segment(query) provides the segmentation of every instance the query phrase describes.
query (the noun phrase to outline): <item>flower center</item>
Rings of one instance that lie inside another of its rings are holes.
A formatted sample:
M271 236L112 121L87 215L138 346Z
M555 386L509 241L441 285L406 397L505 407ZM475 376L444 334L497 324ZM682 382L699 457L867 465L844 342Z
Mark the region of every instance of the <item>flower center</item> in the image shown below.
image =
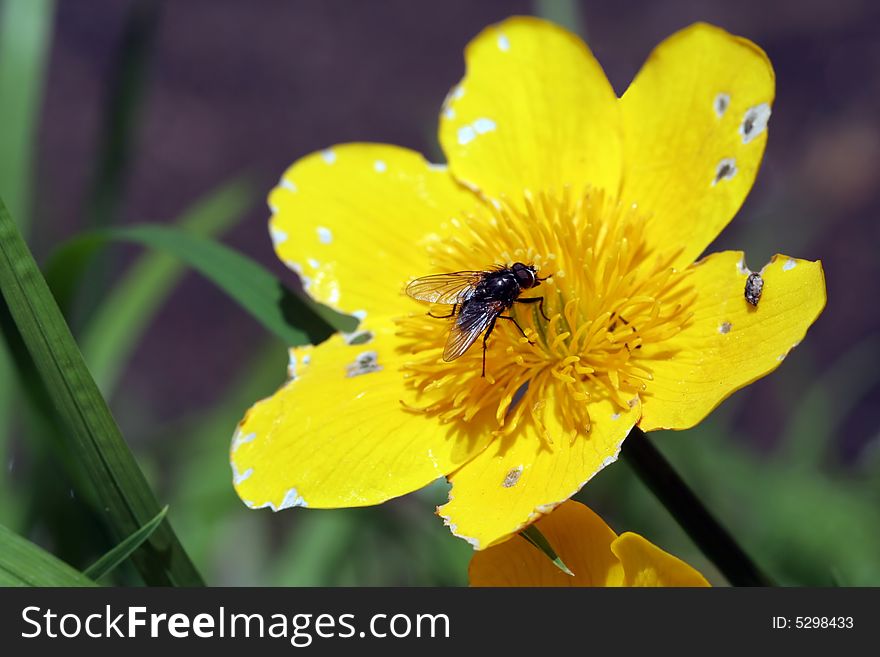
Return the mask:
M397 320L404 347L413 357L404 368L404 375L429 403L415 410L437 416L443 421L469 421L481 411L493 409L499 432L510 433L524 420L534 422L548 443L554 442L543 421L547 386L555 386L555 411L571 441L590 432L590 400L608 397L622 410L635 401L652 379L650 360L642 355L646 345L660 343L677 334L691 318L690 307L696 295L686 273L671 266L678 254L653 252L642 238L645 219L634 205L625 206L600 191L590 191L576 197L569 193L560 198L527 194L521 204L505 202L489 205L489 216L452 219L452 238L431 240L427 246L436 268L433 272L488 269L495 265L519 262L535 265L540 277L551 276L538 287L522 291L521 299L544 296L543 307L549 321L540 314L538 304L514 304L508 313L527 334L525 338L511 321L499 321L488 340L486 375L482 377L482 337L458 360L443 362L441 354L454 318L437 320L414 308L414 314ZM434 315L448 315L448 307L437 307Z

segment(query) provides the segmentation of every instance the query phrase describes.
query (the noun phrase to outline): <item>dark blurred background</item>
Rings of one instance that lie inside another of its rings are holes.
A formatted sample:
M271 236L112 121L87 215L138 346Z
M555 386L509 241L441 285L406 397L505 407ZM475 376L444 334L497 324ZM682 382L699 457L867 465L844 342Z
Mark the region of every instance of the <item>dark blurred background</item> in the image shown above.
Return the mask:
M192 203L229 181L245 175L255 193L223 239L294 284L296 278L276 261L267 234L265 196L289 163L311 151L349 140L401 144L440 159L435 130L441 100L463 74L463 47L482 27L511 15L538 13L569 25L585 37L618 92L622 93L650 51L664 37L696 20L708 21L754 41L766 50L777 72L777 94L763 169L740 215L710 249L746 249L748 265L756 270L776 252L824 261L829 305L804 342L774 374L734 396L695 430L656 437L662 450L757 560L785 584L880 585L880 372L880 258L880 192L880 5L869 0L564 2L355 0L237 2L233 0L57 2L39 120L30 244L43 261L62 241L96 225L175 221ZM376 509L271 513L245 510L232 491L226 455L232 427L249 404L282 383L287 358L281 345L209 283L188 273L151 320L111 396L111 406L162 500L170 502L172 522L209 582L216 584L465 584L470 547L449 536L430 509L445 494L442 484ZM32 482L55 469L19 434L9 456L14 506L22 507L21 530L80 566L101 552L103 538L61 483L44 492ZM717 583L724 582L622 463L599 475L580 495L619 531L636 531L695 564ZM142 254L132 247L113 247L91 295L95 304ZM121 98L128 104L123 126L114 124ZM110 189L99 184L101 168L112 173Z

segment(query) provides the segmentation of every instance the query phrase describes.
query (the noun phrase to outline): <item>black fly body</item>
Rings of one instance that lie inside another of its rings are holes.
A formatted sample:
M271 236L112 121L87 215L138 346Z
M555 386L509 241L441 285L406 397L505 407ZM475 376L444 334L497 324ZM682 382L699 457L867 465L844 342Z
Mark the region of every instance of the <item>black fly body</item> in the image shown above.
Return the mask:
M525 338L525 333L513 316L503 314L516 303L531 304L537 303L542 316L548 320L543 308L543 297L519 298L523 291L536 287L549 277L539 278L535 267L518 262L509 267L500 267L487 271L463 271L425 276L412 281L406 288L407 294L415 299L432 303L452 306L450 313L442 316L430 315L437 318L455 318L443 354L444 361L452 361L463 355L479 336L483 334L483 353L482 376L485 377L485 366L487 343L498 319L510 320Z

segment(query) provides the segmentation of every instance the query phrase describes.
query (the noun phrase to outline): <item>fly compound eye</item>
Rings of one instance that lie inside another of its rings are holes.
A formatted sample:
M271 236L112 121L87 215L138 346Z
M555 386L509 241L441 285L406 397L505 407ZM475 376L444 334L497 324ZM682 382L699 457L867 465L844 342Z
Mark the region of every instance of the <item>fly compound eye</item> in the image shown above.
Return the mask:
M536 286L536 276L532 269L520 263L516 263L512 268L516 277L517 281L521 288L530 288Z

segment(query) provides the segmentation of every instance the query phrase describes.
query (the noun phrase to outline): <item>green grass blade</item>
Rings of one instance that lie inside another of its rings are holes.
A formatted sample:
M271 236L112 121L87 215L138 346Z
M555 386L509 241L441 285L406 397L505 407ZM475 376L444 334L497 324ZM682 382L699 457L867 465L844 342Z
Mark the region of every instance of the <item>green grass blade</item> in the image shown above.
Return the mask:
M98 149L97 164L88 205L91 222L95 227L102 227L112 224L124 192L134 146L135 138L146 91L150 59L158 30L161 4L155 0L136 0L129 10L116 54L112 61L114 65L104 107L101 137Z
M534 523L520 532L520 536L540 551L560 570L567 575L574 576L574 574L557 554L547 539L540 531Z
M97 153L86 205L86 213L91 229L100 229L118 224L123 201L136 152L139 129L144 111L149 82L150 64L160 24L163 2L159 0L132 0L126 9L119 40L114 52L108 60L110 64L109 79L104 92L100 126L96 147ZM92 261L77 295L76 313L65 313L76 335L81 335L82 330L108 292L108 285L111 280L112 260L100 252Z
M137 243L175 256L210 280L288 346L320 343L336 330L351 332L357 327L357 319L337 312L289 289L257 262L217 242L172 227L144 224L137 226L94 232L68 242L54 256L48 268L47 277L57 298L64 300L69 299L71 291L65 282L76 277L72 272L87 263L92 252L109 241L123 241Z
M0 98L4 99L0 105L0 194L5 200L12 216L16 218L23 233L27 233L32 213L33 179L37 123L40 117L46 66L51 40L55 4L53 0L7 0L0 4Z
M268 581L277 585L303 587L326 586L333 581L333 573L337 564L363 556L357 546L364 533L359 531L359 520L364 514L362 509L337 509L311 512L302 516L289 534L283 551L275 563Z
M575 0L534 0L533 5L534 14L566 28L583 38L586 37L584 26L585 25L580 7Z
M7 0L0 4L0 124L0 196L5 198L23 233L27 234L32 212L34 160L36 152L36 135L45 84L45 73L51 39L55 0ZM0 465L0 521L15 525L17 514L12 503L7 484L8 422L15 392L12 361L4 345L0 344Z
M67 587L87 587L96 586L95 582L86 576L31 542L0 525L0 586Z
M163 521L168 511L167 504L155 517L142 527L132 534L82 572L85 576L96 581L111 571L124 561L150 537Z
M81 470L92 482L100 505L97 511L117 540L122 540L145 524L159 512L160 508L94 381L51 293L19 231L2 202L0 202L0 288L13 318L60 415L70 432L65 438L73 443L72 453L76 456ZM166 519L133 556L134 563L146 583L154 585L201 585L201 579Z
M186 268L181 260L161 251L153 251L144 254L101 302L82 334L81 343L83 354L95 380L106 397L115 389L119 377L140 339L157 313L185 273ZM222 186L185 212L175 224L188 233L202 237L211 237L221 234L237 223L254 200L254 193L250 184L240 180Z
M827 465L829 458L828 452L847 417L867 396L877 383L877 363L880 359L880 335L873 334L849 348L823 371L821 376L810 377L811 383L804 394L797 402L787 422L781 443L782 451L777 457L781 463L802 467L809 470Z

